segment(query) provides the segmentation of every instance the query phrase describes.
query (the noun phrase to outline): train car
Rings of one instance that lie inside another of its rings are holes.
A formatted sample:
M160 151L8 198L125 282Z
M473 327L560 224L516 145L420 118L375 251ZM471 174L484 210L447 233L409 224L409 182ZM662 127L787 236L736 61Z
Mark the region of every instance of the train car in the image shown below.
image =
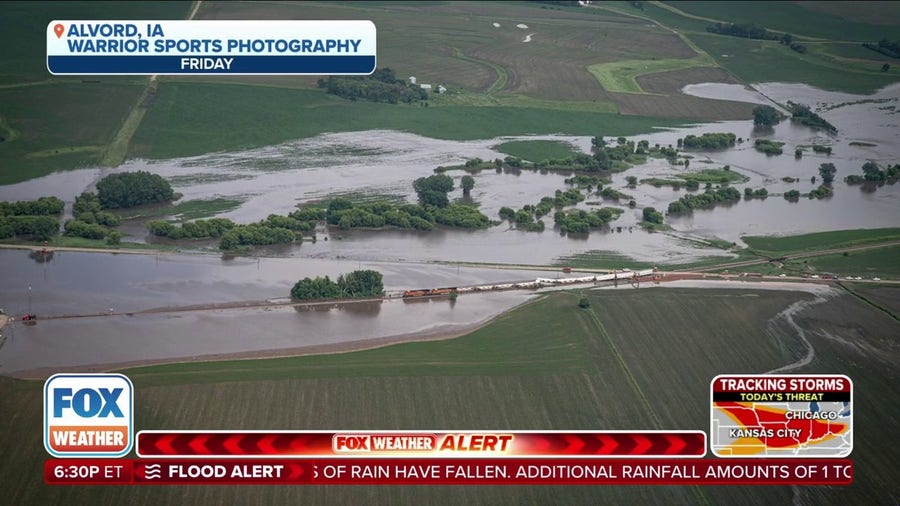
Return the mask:
M404 291L402 296L403 298L416 297L421 297L429 295L430 290L424 289L418 290L410 290Z
M641 270L637 271L637 276L640 277L649 276L653 274L654 270L652 269L643 269L645 270Z
M495 290L505 290L513 288L513 284L509 283L507 284L502 284L494 285L493 288Z
M431 290L430 296L431 295L448 295L452 293L456 292L456 287L444 287L442 288L438 288Z
M457 287L457 292L461 293L465 293L474 291L477 288L473 287L459 287L458 289Z
M615 273L609 273L611 274L606 274L598 276L596 276L595 281L600 282L614 280L616 275Z
M541 285L542 286L548 286L556 284L556 280L551 278L536 278L535 282Z

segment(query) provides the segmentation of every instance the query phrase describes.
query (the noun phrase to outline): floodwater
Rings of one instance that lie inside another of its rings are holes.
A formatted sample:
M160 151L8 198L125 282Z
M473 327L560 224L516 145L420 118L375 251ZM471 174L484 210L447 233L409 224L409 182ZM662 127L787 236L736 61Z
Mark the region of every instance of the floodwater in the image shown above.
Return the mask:
M57 252L47 261L23 251L0 251L0 306L17 315L30 309L40 315L133 311L168 306L285 298L296 279L369 268L383 272L387 290L531 279L547 273L443 266L427 262L438 260L530 264L546 264L577 253L600 251L662 264L682 262L710 255L727 255L723 250L701 248L684 238L708 237L739 241L742 235L789 234L839 229L899 226L900 183L870 190L844 185L843 176L862 173L860 167L869 158L883 164L900 162L900 84L866 97L825 92L801 84L754 84L755 92L741 86L714 84L691 86L684 92L720 99L808 103L840 130L835 137L784 121L768 132L755 131L750 120L697 125L633 137L666 146L689 134L728 131L745 140L734 148L718 152L692 153L689 170L658 159L613 176L613 186L635 197L638 209L607 201L626 210L611 229L580 238L562 237L549 226L544 233L518 232L505 224L485 230L385 231L319 231L317 243L261 249L266 258L226 258L216 255L121 255ZM374 305L354 305L315 311L298 311L291 308L212 311L40 321L37 325L7 327L0 355L0 373L42 368L192 357L322 345L400 335L444 333L482 321L528 299L524 292L465 295L452 305L447 301L412 303L396 300ZM491 159L504 156L491 148L502 141L530 138L563 140L587 153L591 138L564 136L519 137L463 142L431 139L391 130L332 134L257 149L159 161L133 160L124 169L146 170L166 176L186 200L221 198L241 201L240 207L220 215L241 222L258 220L271 213L287 213L301 203L336 195L360 193L413 200L412 181L441 165L459 164L472 157ZM833 198L787 202L779 195L666 218L674 233L648 233L636 227L643 205L663 210L686 191L642 185L626 189L626 177L669 177L682 171L727 166L751 179L735 187L765 187L773 194L796 188L804 193L817 186L809 181L821 163L834 162L838 170ZM477 175L471 198L493 219L501 206L522 207L565 187L563 175L526 172L507 174L485 171ZM0 188L0 200L29 199L52 194L69 201L110 171L91 168L52 174L42 178ZM756 137L786 142L782 156L769 157L752 149ZM799 161L792 155L796 146L830 144L834 153L828 156L807 150ZM578 207L587 208L600 197L592 196ZM133 225L138 241L151 240ZM796 184L781 182L786 175L800 179ZM849 145L855 141L876 144L867 147Z
M775 83L755 85L752 90L740 85L706 83L686 87L684 92L706 97L756 102L793 100L813 106L840 130L835 137L784 121L768 132L754 131L751 120L704 124L633 137L653 144L674 145L681 136L711 132L731 132L745 141L734 148L718 152L693 153L689 170L727 166L751 179L737 188L764 187L776 194L792 189L807 192L819 185L810 182L820 163L833 162L839 171L832 199L791 203L776 195L766 200L745 201L668 219L677 234L649 233L633 228L640 220L642 206L664 209L686 191L640 185L634 189L626 188L626 176L665 177L687 170L657 159L613 177L615 187L635 197L637 209L591 195L587 201L623 208L625 213L611 225L624 228L590 233L589 237L562 237L552 230L552 219L544 218L548 228L544 233L517 232L504 224L481 231L439 230L428 233L409 231L332 231L316 242L277 251L284 256L357 260L458 261L545 264L588 250L615 253L638 260L663 264L684 262L725 252L685 243L678 236L720 238L739 242L741 235L802 233L844 228L896 226L900 185L884 186L871 193L842 183L845 175L862 173L860 167L868 158L883 163L897 163L900 152L900 120L894 106L900 105L900 85L890 86L869 97L827 92L804 85ZM504 156L491 148L506 140L534 138L563 140L586 152L590 147L589 137L555 136L515 137L461 142L432 139L393 130L329 134L257 149L158 161L133 160L125 168L147 170L166 176L186 200L221 198L242 201L239 207L219 215L241 222L259 220L271 213L287 213L301 203L343 194L362 194L413 200L412 180L432 173L435 166L459 164L472 157L491 159ZM565 188L564 175L529 172L499 174L490 170L479 173L470 199L494 219L501 206L520 207ZM52 193L69 200L107 173L108 169L86 169L53 174L36 180L0 188L0 199L28 198ZM785 143L783 155L771 157L755 151L752 144L756 138L771 138ZM792 156L796 146L831 144L832 156L807 151L799 161ZM125 230L135 233L131 240L151 241L139 225ZM798 177L799 183L782 183L784 176ZM870 143L876 146L850 146L853 141ZM462 198L460 189L450 197ZM449 173L457 179L464 173Z
M412 303L401 299L327 307L305 308L282 307L267 309L224 310L38 321L36 325L13 324L4 328L5 343L0 351L0 373L26 375L26 371L50 368L83 368L96 365L181 359L194 360L212 356L297 349L400 336L421 339L460 332L528 300L531 295L524 291L464 295L454 302L447 299L421 300Z

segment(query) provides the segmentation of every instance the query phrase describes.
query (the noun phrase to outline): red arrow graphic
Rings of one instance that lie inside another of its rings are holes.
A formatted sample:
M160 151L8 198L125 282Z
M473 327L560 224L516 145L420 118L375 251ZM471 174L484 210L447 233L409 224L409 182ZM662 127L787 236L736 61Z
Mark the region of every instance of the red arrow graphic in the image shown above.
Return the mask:
M670 434L666 434L665 436L669 443L669 447L663 452L668 455L676 455L680 453L687 445L687 444L683 437L676 435Z
M195 455L207 455L211 453L208 448L205 447L206 442L210 439L210 435L197 435L192 437L188 445L193 451Z
M157 440L154 445L163 455L172 455L177 453L173 447L171 443L176 438L176 434L170 434L162 437Z
M645 454L648 449L652 446L652 442L646 437L642 435L638 434L634 434L630 436L637 444L630 454L635 455L641 455Z
M619 447L619 443L615 437L608 435L598 435L597 438L602 441L602 446L594 453L604 455L610 455L614 454L615 449Z
M229 437L224 441L223 446L225 449L229 451L231 455L243 455L245 452L239 447L238 443L242 440L244 436L239 434L236 434Z

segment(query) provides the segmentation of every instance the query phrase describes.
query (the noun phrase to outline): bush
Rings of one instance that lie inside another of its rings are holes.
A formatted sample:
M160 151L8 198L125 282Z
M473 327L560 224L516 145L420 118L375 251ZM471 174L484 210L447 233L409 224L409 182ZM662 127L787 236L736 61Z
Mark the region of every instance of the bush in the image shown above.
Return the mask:
M581 297L579 300L578 305L580 308L585 309L590 307L590 302L588 298L586 297Z

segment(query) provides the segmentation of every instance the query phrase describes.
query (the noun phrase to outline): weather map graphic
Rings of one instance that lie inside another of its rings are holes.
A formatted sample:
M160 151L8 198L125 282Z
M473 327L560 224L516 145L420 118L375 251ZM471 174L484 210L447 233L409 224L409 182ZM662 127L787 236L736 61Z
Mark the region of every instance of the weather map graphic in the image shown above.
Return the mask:
M719 457L847 457L853 448L852 411L852 382L844 375L778 376L770 375L748 376L729 376L716 376L711 385L711 419L710 442L712 452Z

